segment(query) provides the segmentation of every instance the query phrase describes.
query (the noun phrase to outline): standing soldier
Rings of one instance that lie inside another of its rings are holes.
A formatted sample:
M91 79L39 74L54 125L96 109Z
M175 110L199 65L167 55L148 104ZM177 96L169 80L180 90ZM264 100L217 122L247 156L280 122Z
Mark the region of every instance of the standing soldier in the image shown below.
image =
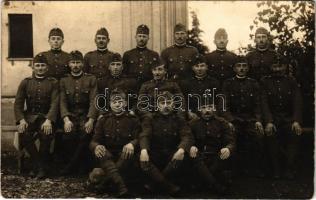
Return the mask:
M127 197L128 190L122 175L123 172L129 171L134 157L138 142L138 135L140 131L140 123L134 115L130 115L126 110L127 103L126 99L126 95L123 91L114 89L110 96L110 105L111 111L98 120L96 126L94 135L90 145L90 149L98 160L105 175L114 183L117 190L118 197ZM104 179L108 179L105 176Z
M66 167L62 170L61 174L66 175L72 172L79 166L81 170L85 170L87 160L87 156L89 151L88 147L92 134L94 122L97 114L94 102L97 91L96 79L93 75L87 74L82 71L83 65L83 57L81 52L77 51L73 51L70 53L71 57L69 63L71 70L71 74L60 80L60 108L61 116L64 122L64 132L63 138L66 143L65 147L72 153L70 160Z
M42 53L46 58L48 62L48 69L47 76L50 76L55 78L59 80L61 78L66 76L70 71L68 64L69 58L70 58L69 54L65 52L61 49L64 42L64 35L61 29L57 28L54 28L49 32L48 41L51 47L51 50Z
M226 98L226 107L230 115L229 121L234 125L237 136L237 150L239 153L243 146L246 151L246 155L237 155L240 159L246 156L246 160L239 160L240 162L245 164L240 168L245 170L248 166L256 176L263 176L263 154L264 156L263 147L263 140L264 134L261 115L260 92L259 83L254 79L247 77L247 75L249 68L246 58L243 56L238 56L236 64L234 65L234 69L236 76L225 81L224 82L222 91Z
M185 156L193 142L190 128L185 120L178 113L173 110L174 102L174 97L170 92L166 91L160 95L158 99L158 111L152 114L152 118L146 118L143 122L143 130L139 137L140 147L141 151L140 158L141 167L145 174L151 178L157 186L163 189L171 195L179 195L180 188L168 180L171 175L175 175L183 161Z
M271 74L271 72L270 68L277 56L277 53L273 50L270 49L270 34L265 28L261 27L256 30L255 34L255 38L254 40L256 44L256 49L248 53L246 57L250 66L249 67L249 77L256 79L258 82L263 77Z
M113 54L113 52L109 51L107 47L107 46L110 40L109 35L109 34L106 28L100 28L96 33L95 37L95 41L97 48L97 50L88 52L84 57L84 66L83 71L87 73L89 73L96 76L97 78L98 79L107 75L108 75L108 66L110 61Z
M147 43L149 39L149 29L146 25L142 24L137 27L136 35L135 37L137 45L137 47L128 51L124 53L123 57L124 71L123 73L131 77L136 79L138 82L138 90L141 85L144 82L152 79L151 68L151 67L159 58L159 54L156 52L147 48Z
M34 176L35 171L38 171L37 178L44 178L46 175L48 164L48 160L51 141L53 137L53 124L56 120L59 99L58 88L58 82L55 78L47 77L46 74L48 70L47 58L44 55L40 54L33 59L33 76L24 79L19 86L16 96L14 107L15 115L18 126L18 131L21 135L21 144L27 151L30 155L33 163L33 169L30 173L30 175ZM40 139L40 146L38 151L34 143L36 139ZM26 110L23 109L26 102Z
M236 55L226 49L228 42L228 35L225 29L221 28L219 28L216 32L214 38L214 43L216 46L216 50L206 55L206 61L209 67L209 74L213 77L220 81L220 82L221 87L224 81L225 80L234 76L233 67L235 63L236 59Z
M302 121L302 99L300 89L294 78L284 75L286 70L287 70L288 64L286 59L282 57L275 60L271 66L272 74L262 78L262 86L263 114L265 122L267 123L265 129L269 154L272 161L273 170L275 178L279 178L280 174L279 158L280 152L284 152L286 160L284 174L286 178L293 179L295 174L295 164L298 151L298 147L302 130L300 125Z
M99 94L103 94L107 93L106 96L109 96L112 90L116 89L120 89L121 90L128 95L129 94L134 94L136 95L138 91L137 81L133 78L122 74L122 70L123 71L125 66L123 66L122 61L121 55L117 53L114 53L111 59L109 64L109 68L110 74L104 77L100 78L98 86L98 90ZM138 98L133 98L127 103L129 103L128 107L133 109L134 103L137 99ZM104 108L103 102L98 102L101 104L97 104L101 107L99 108Z
M168 71L168 78L171 79L178 80L182 80L191 76L192 74L192 66L195 62L195 61L198 56L198 50L194 47L187 45L186 41L188 36L187 35L186 27L182 24L176 24L174 28L174 36L175 44L169 47L162 51L161 55L162 59L166 62L166 68Z

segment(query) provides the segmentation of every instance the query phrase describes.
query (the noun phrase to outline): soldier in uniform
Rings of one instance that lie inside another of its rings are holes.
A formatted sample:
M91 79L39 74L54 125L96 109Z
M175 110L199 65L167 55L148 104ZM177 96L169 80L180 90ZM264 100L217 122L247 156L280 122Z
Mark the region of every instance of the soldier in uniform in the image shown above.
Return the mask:
M95 108L95 98L97 91L96 79L93 75L87 74L82 71L83 65L83 56L81 52L77 51L73 51L70 53L71 57L69 63L72 72L66 77L60 80L60 111L64 124L64 132L63 137L64 145L69 152L67 153L72 154L66 166L61 172L61 174L66 175L78 170L85 170L89 150L88 146L91 138L95 120L97 116L97 112Z
M227 121L223 118L217 116L214 111L215 105L209 102L205 102L198 113L201 118L191 124L191 128L195 141L194 145L190 147L190 157L192 158L193 166L197 171L203 181L207 183L207 188L212 190L217 193L222 194L226 193L226 189L227 180L222 180L225 179L224 172L226 163L225 160L229 158L233 152L235 148L235 138L234 134L231 130Z
M136 79L138 82L138 90L142 83L143 83L152 79L151 68L151 67L159 58L159 54L156 52L147 48L147 43L149 39L149 29L146 25L142 24L137 27L135 38L136 39L137 47L128 51L125 52L123 56L124 74Z
M169 80L166 79L166 77L167 71L166 66L163 61L159 59L159 61L154 63L154 64L151 69L153 75L153 79L144 83L141 87L139 91L139 93L137 107L141 114L142 113L151 112L156 110L157 112L157 105L155 105L155 103L157 99L157 95L162 92L167 91L171 93L179 96L178 109L179 111L182 107L183 109L184 102L184 98L181 90L179 86L176 82Z
M228 42L228 36L226 30L222 28L221 28L216 31L214 38L214 42L216 46L216 50L206 55L206 61L209 67L209 74L213 77L220 81L220 85L222 86L224 80L225 80L234 76L233 67L235 63L236 59L236 55L232 52L231 52L226 49Z
M20 136L21 145L25 148L30 155L33 165L33 169L30 173L33 177L36 170L37 172L37 178L45 178L47 171L50 146L54 131L53 130L53 124L56 120L59 100L58 87L58 82L55 78L47 77L46 73L48 69L48 62L46 56L39 54L33 59L33 76L24 79L19 85L14 104L15 117L18 125L18 131L21 135ZM36 139L40 140L39 150L38 151L34 143ZM23 109L26 102L26 110Z
M136 95L138 91L137 80L131 77L127 77L127 76L122 74L122 70L123 71L125 66L123 66L122 61L121 55L117 53L114 53L111 59L109 64L109 68L110 74L100 79L98 85L98 90L99 94L108 94L105 96L109 96L112 90L117 89L121 89L124 93L129 94L134 94ZM134 105L137 98L133 97L128 103L129 103L129 108L132 109ZM98 105L102 108L105 106L99 102L102 105Z
M235 77L228 79L224 82L222 91L226 98L226 107L230 116L228 120L234 125L237 137L237 152L241 154L241 149L245 149L246 151L245 155L237 154L240 159L239 164L242 164L241 169L246 169L250 167L255 176L263 176L263 154L264 156L263 145L264 132L262 122L260 102L261 103L259 83L254 79L247 77L247 75L249 68L246 58L243 56L238 56L236 64L234 65ZM247 159L240 160L245 157Z
M202 101L201 103L202 98L205 98L207 94L214 95L213 90L217 92L218 94L220 90L220 86L219 81L214 78L210 77L207 72L208 71L208 67L206 63L205 57L201 55L200 54L195 63L192 67L193 73L194 71L194 75L188 79L180 81L179 84L182 90L182 91L187 99L188 113L188 117L191 121L198 118L197 113L199 110L201 106Z
M89 73L96 76L97 78L98 79L107 75L108 75L108 66L110 61L113 54L113 52L109 51L107 47L107 46L110 40L109 35L109 34L106 28L100 28L96 33L95 37L95 41L97 48L97 50L88 52L84 57L84 66L83 71L87 73Z
M180 188L168 180L172 175L175 176L185 156L193 142L190 128L182 116L179 116L179 113L174 111L173 108L174 103L173 96L170 92L166 91L159 96L158 103L158 112L153 113L151 118L146 118L143 122L143 130L139 136L140 147L141 151L140 158L141 167L145 174L152 179L154 184L167 192L171 195L179 195Z
M264 76L270 75L272 73L271 72L270 68L277 56L277 54L274 50L270 49L270 35L268 31L264 28L261 27L256 30L255 34L255 38L254 40L256 44L256 49L250 52L246 55L249 65L249 77L256 79L258 82Z
M174 36L175 44L169 47L162 51L161 55L162 59L166 62L166 67L168 70L168 77L169 79L180 80L190 77L192 74L192 66L195 62L195 61L198 56L198 50L194 47L187 45L186 41L188 36L187 37L186 27L182 24L176 24L174 28Z
M70 58L69 54L65 52L61 49L64 42L64 35L61 29L57 28L54 28L49 32L48 41L51 47L51 50L42 53L46 58L48 62L48 69L47 76L50 76L55 78L59 80L61 78L66 76L70 71L68 64L69 58Z
M127 103L126 98L126 94L122 91L116 89L112 91L110 98L110 103L111 111L98 120L96 126L94 135L90 144L90 148L99 162L102 169L106 175L114 184L117 189L118 197L122 197L127 196L128 190L122 175L123 172L127 172L132 163L138 143L138 135L141 129L140 127L140 123L134 115L130 115L126 110Z
M272 74L262 78L261 84L262 86L262 105L264 120L266 123L265 131L267 142L267 144L275 178L279 178L280 176L279 156L282 151L284 153L286 160L284 174L286 178L293 179L295 174L295 164L298 151L300 136L302 132L301 124L302 122L302 99L299 86L293 77L284 75L288 64L286 58L280 57L274 61L271 67Z

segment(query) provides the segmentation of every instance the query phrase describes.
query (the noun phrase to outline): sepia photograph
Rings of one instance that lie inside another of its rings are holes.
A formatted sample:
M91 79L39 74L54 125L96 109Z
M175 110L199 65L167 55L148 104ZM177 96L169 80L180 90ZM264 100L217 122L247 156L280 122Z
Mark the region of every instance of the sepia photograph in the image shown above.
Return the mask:
M315 147L315 2L311 0L301 1L255 1L227 0L191 1L187 0L117 1L44 1L30 1L2 0L1 8L1 197L19 199L83 199L87 198L116 199L314 199Z

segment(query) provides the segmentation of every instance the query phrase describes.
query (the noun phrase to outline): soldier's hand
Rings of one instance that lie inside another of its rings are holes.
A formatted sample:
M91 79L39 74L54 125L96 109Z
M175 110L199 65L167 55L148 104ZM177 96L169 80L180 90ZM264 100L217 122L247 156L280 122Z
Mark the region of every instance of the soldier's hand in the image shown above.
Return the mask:
M132 110L128 113L131 115L135 116L135 112Z
M255 125L255 127L259 134L264 135L264 131L263 126L261 122L256 122Z
M190 157L195 158L196 158L198 150L199 149L195 146L192 146L190 149Z
M185 153L184 149L180 148L178 150L173 156L172 160L183 160L184 156L184 151Z
M199 118L197 114L194 113L189 111L188 114L189 119L191 120L195 120Z
M148 153L146 149L142 149L140 155L140 162L141 168L147 171L148 169L149 171L149 157Z
M90 119L85 123L85 130L87 134L88 132L88 134L92 132L93 128L94 120L92 118L88 118Z
M228 123L230 128L232 132L235 132L235 128L233 124L229 122L230 123Z
M295 133L295 134L300 135L302 134L302 129L299 123L297 122L293 122L292 127L292 131L296 132Z
M134 153L134 147L132 143L129 143L124 146L122 151L123 155L123 159L128 159L132 157Z
M220 151L220 158L223 160L227 159L230 155L230 151L229 148L222 148Z
M66 120L64 123L64 129L65 133L70 133L72 130L73 124L70 120Z
M24 120L26 119L21 119L19 125L17 126L19 134L20 133L21 133L25 132L28 126L28 123Z
M274 124L272 123L268 123L265 128L266 135L269 136L273 135L274 133L275 131L276 133L276 128Z
M44 123L42 124L41 129L42 130L43 130L46 135L52 134L52 125L50 120L46 119Z
M107 150L106 150L105 146L101 145L97 145L95 148L94 152L96 157L99 158L101 158L105 156Z

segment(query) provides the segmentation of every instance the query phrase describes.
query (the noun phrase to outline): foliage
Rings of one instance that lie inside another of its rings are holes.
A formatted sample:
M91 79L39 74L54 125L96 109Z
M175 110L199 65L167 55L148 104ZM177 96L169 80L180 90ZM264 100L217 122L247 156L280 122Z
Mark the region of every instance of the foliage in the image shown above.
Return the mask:
M204 31L199 28L200 26L199 20L196 13L193 11L190 12L192 19L192 29L190 30L188 30L188 37L187 42L188 44L197 48L200 54L204 54L203 55L209 52L209 50L207 46L203 44L203 42L201 38L200 37L201 35Z

